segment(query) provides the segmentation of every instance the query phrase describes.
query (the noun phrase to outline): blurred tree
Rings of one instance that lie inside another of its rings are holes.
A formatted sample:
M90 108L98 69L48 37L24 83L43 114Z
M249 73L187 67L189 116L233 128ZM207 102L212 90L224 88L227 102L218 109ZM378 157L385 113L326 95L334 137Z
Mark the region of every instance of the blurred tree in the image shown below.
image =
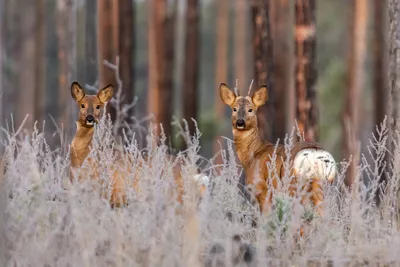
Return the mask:
M350 46L348 58L348 62L347 89L345 99L345 107L342 120L344 134L343 143L344 157L348 159L352 156L352 162L347 172L345 182L350 188L354 181L359 160L359 154L358 139L360 136L360 103L361 91L365 75L366 43L366 38L368 11L368 2L364 0L352 0L352 6L351 21L352 26L350 29Z
M195 126L191 119L198 120L198 102L199 98L198 96L199 62L199 44L200 40L199 29L200 8L198 0L188 0L186 3L186 21L185 25L186 29L185 38L185 61L182 98L183 106L183 118L186 119L189 125L190 134L192 135L196 132Z
M269 10L270 4L270 0L252 0L253 40L254 62L254 87L257 88L263 84L267 84L269 98L267 104L259 108L258 115L258 120L259 132L263 139L275 142L272 138L272 131L274 119L274 102L275 98L274 93L274 88L272 88L272 60L273 56L272 49L272 41L270 29L270 15Z
M224 115L224 104L221 100L218 88L221 82L227 83L228 75L228 41L229 1L217 1L216 4L217 19L216 24L215 39L216 37L216 52L215 59L216 57L215 65L215 71L216 86L214 102L215 100L215 114L217 122L223 122L225 118ZM213 150L214 154L219 153L221 148L219 142L219 138L216 136L213 143ZM222 160L221 155L218 155L216 159L216 164L221 164Z
M7 18L5 10L7 6L6 4L6 0L0 0L0 126L4 127L3 122L4 119L3 114L5 114L5 95L4 91L5 85L3 75L4 77L5 69L5 63L4 56L3 56L6 52L6 22ZM4 133L0 133L0 138L2 138ZM3 152L3 148L0 148L0 151Z
M386 12L387 0L374 0L374 23L373 32L374 36L373 40L374 60L374 87L375 109L374 124L379 125L383 121L385 116L387 113L387 70L386 66L387 62L386 37L387 30L386 23Z
M124 97L123 102L124 104L128 104L132 102L134 98L134 68L133 70L134 62L133 51L135 50L134 21L135 23L134 14L135 14L134 10L135 4L130 0L119 0L118 13L119 22L118 45L118 52L120 60L120 76L122 80L123 84L123 93ZM133 109L131 109L129 115L132 116L133 114Z
M247 0L234 0L234 8L235 14L234 21L235 25L234 36L234 65L235 79L238 79L239 88L243 89L249 84L247 75L246 71L247 61L246 53L247 29L247 19L249 11L249 6Z
M14 33L18 39L16 46L16 66L17 74L16 85L18 97L17 98L17 115L15 123L16 129L21 124L25 116L29 114L29 116L24 127L31 129L33 125L35 112L35 90L32 89L36 83L35 75L36 73L35 53L36 47L35 41L36 41L34 29L35 22L35 3L28 0L23 0L17 3L25 8L19 8L14 19L15 27Z
M383 122L384 118L388 111L387 106L388 98L387 69L387 57L386 40L387 42L386 12L387 0L374 0L374 18L373 37L374 82L374 96L375 102L374 109L375 107L374 125L378 125ZM379 182L382 183L386 181L386 172L383 172ZM381 203L379 198L380 190L377 191L377 203Z
M291 131L294 125L295 113L295 96L293 88L293 71L294 73L293 64L294 51L293 36L293 30L294 26L293 15L293 4L291 0L280 0L278 1L270 1L271 33L273 44L273 72L271 73L273 82L274 98L274 123L271 132L271 138L274 142L278 137L281 143L283 143L286 133Z
M46 4L44 0L38 0L35 7L36 11L35 36L35 58L35 90L34 99L35 107L34 116L35 120L38 120L40 126L42 124L44 119L45 103L45 88L45 49L46 44L45 35L45 25Z
M315 31L316 17L316 0L295 0L295 5L296 29L295 33L296 53L296 69L295 73L297 100L297 110L296 117L300 132L303 134L306 141L317 141L317 133L318 113L316 92L315 85L317 76L315 63L316 49L316 35Z
M62 124L67 133L69 133L74 125L72 125L72 116L71 96L69 87L73 76L74 67L73 64L74 42L73 36L74 30L72 25L73 15L73 2L66 0L57 0L56 13L57 11L56 22L57 26L58 60L58 112L58 123Z
M85 15L85 57L86 63L85 61L86 71L86 82L90 84L94 84L97 78L97 46L96 39L97 41L96 32L96 17L95 15L97 12L96 0L86 0Z
M392 163L396 164L400 161L398 153L395 153L395 143L399 144L398 135L400 131L400 1L394 0L388 0L389 28L388 42L389 46L389 97L390 101L389 106L389 119L388 117L389 125L389 149L394 158ZM399 171L397 166L392 166L395 174ZM399 198L396 204L400 204L400 200ZM396 194L400 198L400 193ZM398 186L396 190L400 190ZM399 212L399 205L398 210Z
M99 82L99 89L109 84L113 84L117 88L117 82L115 78L115 71L104 64L105 60L115 65L118 49L118 9L119 1L107 0L97 0L97 36L98 58ZM116 113L112 105L107 105L107 110L110 114L112 120L115 120Z
M171 136L172 130L171 119L172 121L173 96L172 92L173 88L173 83L174 47L174 39L175 33L174 29L175 23L175 16L177 1L173 0L173 4L169 5L167 0L148 0L149 22L149 28L148 32L149 36L149 81L148 104L148 112L154 115L158 127L157 134L161 133L159 123L161 123L167 137Z

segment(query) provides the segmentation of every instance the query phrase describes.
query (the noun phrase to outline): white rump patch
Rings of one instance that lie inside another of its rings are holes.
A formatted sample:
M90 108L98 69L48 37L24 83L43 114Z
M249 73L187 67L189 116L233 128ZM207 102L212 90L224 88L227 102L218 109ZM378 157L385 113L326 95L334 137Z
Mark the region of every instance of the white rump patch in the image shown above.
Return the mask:
M194 175L194 177L193 177L196 182L200 185L205 185L203 186L208 187L210 180L210 179L207 175L201 174L196 174L198 175Z
M337 171L336 163L332 155L328 152L324 150L320 149L304 149L299 151L295 157L293 163L293 169L298 178L307 180L314 179L326 180L331 182L335 179Z

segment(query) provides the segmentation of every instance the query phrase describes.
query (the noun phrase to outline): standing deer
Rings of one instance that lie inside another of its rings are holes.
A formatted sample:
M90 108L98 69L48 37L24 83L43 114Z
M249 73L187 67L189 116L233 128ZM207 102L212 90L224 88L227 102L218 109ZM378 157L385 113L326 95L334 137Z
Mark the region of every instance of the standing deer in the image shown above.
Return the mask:
M279 189L279 181L285 177L285 169L284 164L287 157L284 145L276 145L262 140L259 132L256 113L258 108L266 103L268 99L268 91L266 86L262 85L254 94L250 96L250 88L247 96L240 96L236 91L232 92L225 83L221 83L219 88L221 100L232 109L231 119L234 142L238 157L245 171L246 180L246 184L250 186L249 190L257 198L261 212L265 212L267 207L271 207L273 193L271 189L271 183L274 189ZM291 161L289 191L290 195L295 196L299 188L307 193L302 193L302 205L311 200L320 215L322 215L322 211L321 204L323 200L322 182L325 180L332 183L337 173L335 160L330 153L321 148L317 143L301 141L294 144L290 152ZM268 165L276 167L276 175L269 169ZM274 151L277 159L273 160Z
M89 176L93 179L99 179L98 166L99 162L90 158L87 158L90 152L93 137L95 129L94 126L98 122L105 104L113 97L114 89L113 85L107 85L95 95L86 95L83 89L78 82L71 83L71 95L78 105L79 111L77 124L77 130L71 144L70 160L72 169L80 168L86 160L92 173L84 173L79 176L78 180ZM142 160L136 170L129 166L123 166L123 160L120 160L121 154L111 167L113 174L111 178L111 184L112 188L110 200L112 206L121 206L127 204L126 190L128 185L138 191L138 177L143 163ZM181 162L175 162L173 166L173 173L178 191L178 200L181 204L184 190L183 178L181 172ZM200 185L200 197L204 194L208 181L208 177L195 171L193 180ZM134 172L134 183L128 184L126 177L130 172ZM70 177L71 181L74 179L73 174L71 169ZM128 160L132 160L132 158L128 156Z

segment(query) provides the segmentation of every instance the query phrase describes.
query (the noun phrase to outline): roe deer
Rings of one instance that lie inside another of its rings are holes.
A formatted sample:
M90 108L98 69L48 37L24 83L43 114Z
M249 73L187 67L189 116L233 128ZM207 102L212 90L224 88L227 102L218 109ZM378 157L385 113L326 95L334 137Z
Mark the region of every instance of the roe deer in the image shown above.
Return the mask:
M247 96L240 96L236 91L232 92L225 83L221 83L219 88L221 100L232 109L231 119L234 142L238 157L244 169L246 178L246 185L251 185L249 189L258 201L261 212L265 212L272 202L272 190L268 190L271 183L275 189L278 189L278 179L285 177L285 169L284 164L287 156L284 145L276 145L269 142L262 141L258 128L257 117L256 113L258 108L266 103L268 96L267 86L263 85L250 97L250 88ZM289 192L292 197L296 194L298 187L306 192L302 196L302 204L305 204L310 199L320 215L322 215L322 209L320 205L324 198L322 187L322 181L325 180L332 183L337 173L335 160L331 154L323 149L318 144L310 142L300 141L295 143L290 152L291 166ZM273 176L273 171L269 170L267 164L273 164L272 158L276 147L276 155L275 165L277 175ZM310 194L309 198L306 194Z
M71 83L71 94L73 98L77 103L79 108L78 121L76 122L77 130L71 144L70 160L72 168L78 168L82 166L86 160L92 172L79 175L78 180L88 176L96 180L100 176L97 172L97 164L101 164L90 158L87 158L90 152L93 137L95 129L94 126L99 120L103 106L113 97L114 88L113 85L107 85L95 95L86 95L83 89L78 82ZM112 188L110 202L112 206L121 206L127 204L126 190L128 185L133 188L138 191L138 176L143 163L141 162L136 170L129 166L123 166L121 158L121 154L119 154L111 169L113 174L111 178L111 184ZM173 173L178 191L178 201L182 204L183 189L184 191L183 178L181 172L181 165L180 162L173 164ZM208 177L197 172L196 169L193 179L196 183L200 182L200 196L202 196L208 183ZM127 183L126 176L134 171L134 181L129 185ZM71 181L74 179L73 174L71 169L70 176ZM132 162L132 158L128 156L128 160Z

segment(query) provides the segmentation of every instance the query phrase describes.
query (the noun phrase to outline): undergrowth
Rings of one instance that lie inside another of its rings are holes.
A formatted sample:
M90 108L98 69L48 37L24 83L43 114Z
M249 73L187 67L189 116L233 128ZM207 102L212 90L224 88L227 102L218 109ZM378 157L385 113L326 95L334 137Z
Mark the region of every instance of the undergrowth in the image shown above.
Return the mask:
M235 159L235 150L232 142L226 138L225 150L221 151L223 162L218 173L212 160L206 160L199 155L201 133L190 136L184 123L179 130L189 147L177 156L185 162L182 171L185 181L192 179L192 170L198 168L212 180L206 194L200 201L194 197L195 189L188 188L184 200L184 212L175 212L179 204L169 194L174 188L172 172L166 163L168 150L164 138L157 139L152 133L147 134L147 148L139 150L135 134L125 135L119 143L113 137L113 124L104 117L96 127L92 153L101 165L102 179L108 180L110 166L114 160L116 150L123 151L139 161L143 152L150 153L152 164L144 168L140 176L141 191L128 190L129 207L112 209L87 182L77 183L69 187L65 186L69 173L68 149L50 149L42 132L35 127L31 133L20 131L15 132L3 131L6 137L3 141L5 152L2 159L5 171L1 186L0 247L2 262L1 266L232 266L314 266L316 262L324 266L356 266L400 263L397 195L400 170L400 146L396 145L395 154L385 158L387 143L386 121L371 138L369 161L364 155L359 166L355 185L351 192L345 187L343 182L348 162L338 163L339 173L334 185L325 185L324 215L319 218L312 209L300 205L298 199L289 197L285 190L276 194L272 213L261 216L250 200L245 197L238 183L242 170ZM375 197L383 171L387 171L388 181L381 189L380 206L376 205ZM300 226L305 228L304 237L299 235ZM287 149L291 146L291 142L286 142Z

